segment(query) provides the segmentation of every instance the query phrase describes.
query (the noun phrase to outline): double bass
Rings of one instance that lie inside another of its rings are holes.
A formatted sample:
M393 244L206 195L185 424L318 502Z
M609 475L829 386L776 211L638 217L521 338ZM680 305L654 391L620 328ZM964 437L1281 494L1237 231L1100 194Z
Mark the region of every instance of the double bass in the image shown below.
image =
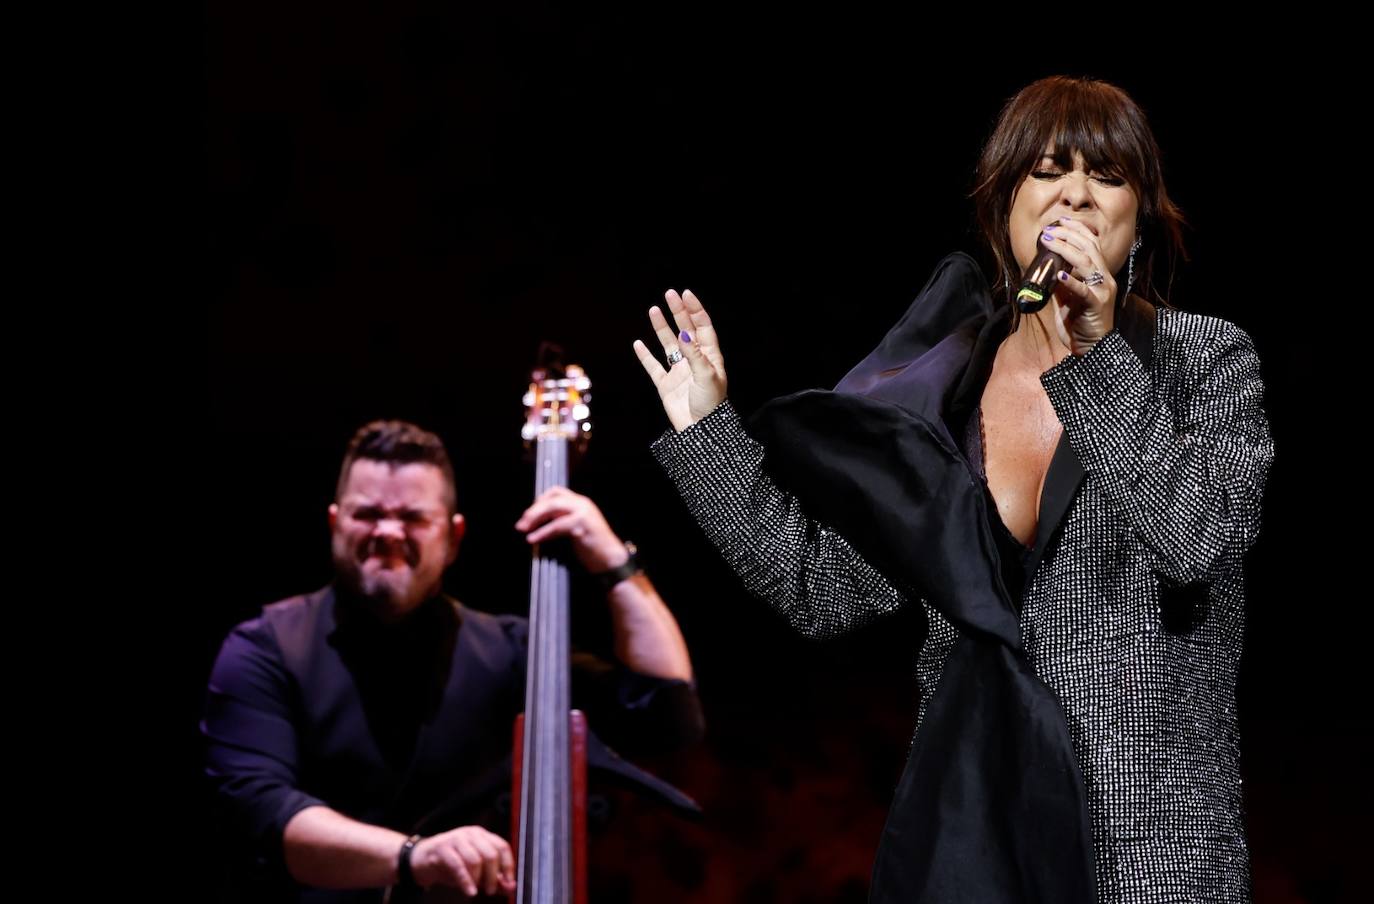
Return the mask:
M525 708L515 721L512 787L512 835L517 875L516 904L587 904L586 806L587 723L583 712L571 709L569 666L569 575L566 563L536 546L531 565L528 656ZM526 419L521 435L534 453L536 498L550 488L567 484L570 453L585 450L590 433L590 380L578 365L560 368L553 364L535 368L525 397Z
M524 711L515 718L511 770L511 839L516 862L516 889L509 899L517 904L586 904L588 897L587 824L587 765L612 775L690 815L701 813L695 801L669 784L622 759L591 734L585 714L571 708L569 570L563 559L541 545L532 550L528 644ZM570 461L587 447L590 436L591 382L581 367L558 365L556 348L546 345L524 396L525 418L521 434L534 460L536 498L551 487L567 485ZM452 815L491 790L488 773L467 781L455 794L413 828L417 832L431 833L453 825ZM442 904L471 900L456 889L437 886L421 891L390 888L386 895L387 904Z

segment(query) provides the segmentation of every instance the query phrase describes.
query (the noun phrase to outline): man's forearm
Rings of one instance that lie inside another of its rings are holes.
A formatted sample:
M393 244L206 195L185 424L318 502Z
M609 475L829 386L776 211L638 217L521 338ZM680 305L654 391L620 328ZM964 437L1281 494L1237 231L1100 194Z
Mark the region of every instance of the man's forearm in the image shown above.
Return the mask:
M285 862L292 877L301 884L326 889L350 889L383 887L394 883L399 851L407 836L396 831L356 821L327 807L313 806L301 810L288 822L283 834Z
M615 585L608 595L615 635L615 654L622 663L637 672L655 677L691 681L693 673L687 646L675 619L647 577L642 572Z

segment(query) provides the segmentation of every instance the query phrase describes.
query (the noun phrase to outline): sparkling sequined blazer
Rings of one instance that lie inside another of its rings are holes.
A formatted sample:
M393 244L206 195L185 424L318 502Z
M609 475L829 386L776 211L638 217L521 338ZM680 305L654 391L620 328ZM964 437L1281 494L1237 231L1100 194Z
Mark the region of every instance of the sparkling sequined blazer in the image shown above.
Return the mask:
M1099 902L1243 902L1251 896L1238 759L1235 684L1243 630L1245 590L1241 559L1259 531L1262 492L1273 455L1258 358L1249 335L1226 320L1151 306L1136 298L1136 313L1081 357L1070 356L1040 376L1064 430L1045 479L1036 547L1025 557L1017 617L1024 657L1061 706L1086 797L1091 833L1090 883ZM913 746L919 746L926 709L941 693L942 671L959 631L918 591L873 566L838 530L811 515L795 491L781 489L770 468L772 450L754 439L728 401L692 427L657 439L652 450L701 527L751 593L770 604L803 634L820 637L842 633L911 602L923 606L929 625L916 668L921 694ZM1006 316L985 313L960 324L966 398L979 400L996 347L1009 329ZM949 428L954 437L976 437L965 410ZM981 460L968 460L970 480L982 478ZM960 452L972 457L977 441L960 439Z

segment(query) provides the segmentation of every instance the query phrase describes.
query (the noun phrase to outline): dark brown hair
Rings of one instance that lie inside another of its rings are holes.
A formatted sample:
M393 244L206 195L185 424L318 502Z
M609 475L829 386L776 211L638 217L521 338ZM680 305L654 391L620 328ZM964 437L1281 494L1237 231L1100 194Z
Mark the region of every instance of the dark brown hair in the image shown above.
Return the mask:
M1129 290L1155 303L1169 306L1168 295L1178 257L1188 260L1182 237L1184 215L1169 197L1163 180L1159 149L1142 109L1120 88L1096 79L1052 75L1023 88L1005 104L979 158L971 194L981 235L991 253L996 272L992 282L995 297L1008 282L1007 304L1019 286L1021 274L1012 251L1008 225L1013 196L1028 174L1038 165L1049 143L1067 164L1073 151L1081 152L1086 166L1125 179L1137 196L1139 208L1137 225L1142 244L1135 258L1135 286L1126 286L1126 273L1117 274L1119 306ZM1156 267L1164 267L1164 279L1160 281Z
M451 514L456 512L456 488L453 468L445 446L437 435L409 422L397 420L377 420L363 425L354 435L347 446L336 488L336 502L340 498L346 486L352 465L359 460L372 460L396 466L413 463L423 463L435 466L442 472L446 485L445 502Z

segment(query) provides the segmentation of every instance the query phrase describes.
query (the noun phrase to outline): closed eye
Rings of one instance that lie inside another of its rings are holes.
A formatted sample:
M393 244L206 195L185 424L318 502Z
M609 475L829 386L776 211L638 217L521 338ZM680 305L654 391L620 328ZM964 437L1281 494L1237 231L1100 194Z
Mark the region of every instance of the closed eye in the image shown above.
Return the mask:
M1113 186L1125 185L1125 180L1116 176L1098 174L1091 177L1105 184ZM1031 173L1032 178L1044 180L1051 180L1064 174L1053 171L1038 170Z

